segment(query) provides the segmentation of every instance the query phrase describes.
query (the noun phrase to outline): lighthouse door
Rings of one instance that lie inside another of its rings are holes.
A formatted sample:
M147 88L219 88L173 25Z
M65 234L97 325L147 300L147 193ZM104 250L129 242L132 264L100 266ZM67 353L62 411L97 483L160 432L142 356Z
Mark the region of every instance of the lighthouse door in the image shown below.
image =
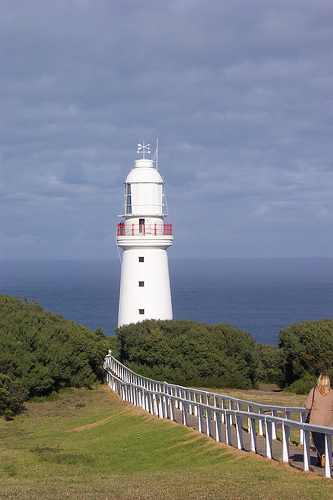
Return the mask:
M143 233L144 235L145 231L145 219L139 219L139 233L141 234Z

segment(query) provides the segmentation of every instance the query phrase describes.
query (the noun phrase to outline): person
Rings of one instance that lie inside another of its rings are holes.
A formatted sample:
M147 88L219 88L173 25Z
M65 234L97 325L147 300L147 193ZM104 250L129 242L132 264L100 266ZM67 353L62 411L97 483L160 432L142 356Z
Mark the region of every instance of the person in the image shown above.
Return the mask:
M311 411L309 424L327 427L333 427L333 390L331 390L330 385L331 385L329 376L325 374L320 374L316 387L310 391L310 392L305 403L305 408ZM325 467L325 435L319 432L312 432L312 439L316 449L320 467Z

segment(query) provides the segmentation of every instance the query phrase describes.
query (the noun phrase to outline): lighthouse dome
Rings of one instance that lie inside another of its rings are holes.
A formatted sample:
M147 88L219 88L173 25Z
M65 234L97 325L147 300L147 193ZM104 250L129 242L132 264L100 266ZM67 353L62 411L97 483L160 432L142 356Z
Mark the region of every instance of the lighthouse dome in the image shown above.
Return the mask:
M135 166L128 175L126 179L126 183L138 183L136 182L145 183L163 183L163 179L159 173L153 165L153 161L148 159L140 159L135 161Z

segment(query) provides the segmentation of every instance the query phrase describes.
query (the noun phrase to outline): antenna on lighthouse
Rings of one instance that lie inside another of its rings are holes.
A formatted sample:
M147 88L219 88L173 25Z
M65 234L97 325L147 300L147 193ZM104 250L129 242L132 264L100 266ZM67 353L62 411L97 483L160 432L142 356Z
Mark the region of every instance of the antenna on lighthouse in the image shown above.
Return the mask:
M157 171L158 169L158 138L156 141L156 150L152 158L152 161L155 162L155 167Z
M143 155L142 158L145 159L145 154L150 154L150 144L145 145L145 141L144 140L142 144L138 144L137 154L141 154Z

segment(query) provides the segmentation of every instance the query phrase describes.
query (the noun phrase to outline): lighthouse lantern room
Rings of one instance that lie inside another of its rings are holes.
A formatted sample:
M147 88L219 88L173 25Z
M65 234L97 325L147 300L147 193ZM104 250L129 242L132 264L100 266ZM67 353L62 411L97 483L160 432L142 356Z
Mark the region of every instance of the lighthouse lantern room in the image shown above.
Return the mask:
M158 171L158 147L152 159L147 159L146 155L150 153L149 146L144 143L138 145L138 153L142 154L142 158L135 161L135 165L128 175L125 182L125 194L124 213L120 215L122 219L117 228L117 244L123 251L122 257L118 321L118 326L139 322L148 319L172 319L172 307L167 252L167 248L173 244L172 225L165 223L166 214L163 178Z

